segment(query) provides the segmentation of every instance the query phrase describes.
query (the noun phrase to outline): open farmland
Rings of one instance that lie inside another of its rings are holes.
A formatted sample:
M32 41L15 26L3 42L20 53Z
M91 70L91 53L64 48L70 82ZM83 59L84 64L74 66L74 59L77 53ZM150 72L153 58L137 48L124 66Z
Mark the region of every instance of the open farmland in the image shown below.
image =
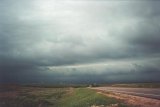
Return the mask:
M120 101L110 97L100 94L93 90L86 88L51 88L33 87L27 87L13 86L9 86L7 87L1 87L0 94L0 107L127 107L125 104Z

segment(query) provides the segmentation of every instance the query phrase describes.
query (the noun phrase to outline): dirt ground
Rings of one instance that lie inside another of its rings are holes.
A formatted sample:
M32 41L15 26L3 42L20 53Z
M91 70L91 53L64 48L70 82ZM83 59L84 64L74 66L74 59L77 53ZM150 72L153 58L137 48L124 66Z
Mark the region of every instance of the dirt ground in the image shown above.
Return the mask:
M160 100L156 99L154 99L142 97L130 95L118 93L116 93L106 92L98 90L97 89L98 93L103 94L107 96L111 97L124 101L124 103L126 103L128 105L132 105L134 107L160 107Z

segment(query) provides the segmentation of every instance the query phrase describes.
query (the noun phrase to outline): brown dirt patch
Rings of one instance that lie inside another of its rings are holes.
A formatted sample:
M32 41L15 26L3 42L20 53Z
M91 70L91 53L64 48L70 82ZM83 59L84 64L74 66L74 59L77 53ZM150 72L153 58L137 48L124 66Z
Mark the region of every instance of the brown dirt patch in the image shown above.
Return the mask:
M118 93L108 92L104 91L106 92L100 90L96 90L98 91L98 93L111 97L115 98L119 100L121 100L128 105L131 105L135 107L160 107L160 100L156 99L154 99L142 97L130 95Z

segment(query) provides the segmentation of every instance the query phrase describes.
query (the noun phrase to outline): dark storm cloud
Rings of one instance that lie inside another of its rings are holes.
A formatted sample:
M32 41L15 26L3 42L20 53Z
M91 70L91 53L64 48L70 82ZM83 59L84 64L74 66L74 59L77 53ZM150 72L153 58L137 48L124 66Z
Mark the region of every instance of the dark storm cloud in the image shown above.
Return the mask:
M0 3L0 65L1 81L31 81L29 82L46 81L54 82L63 81L80 81L81 77L85 77L84 81L108 81L134 81L138 80L147 81L160 81L158 78L160 71L158 67L160 63L160 7L160 1L133 1L135 2L124 1L59 1L29 0L18 1L8 0L2 0ZM55 68L51 70L48 68L53 67L63 68L65 65L66 67L60 71ZM98 63L102 64L102 66L97 68L92 67ZM67 69L68 66L74 66L75 69ZM83 66L87 66L82 69L78 67L79 65ZM110 67L105 68L105 64L109 64ZM100 75L96 72L102 73ZM126 64L120 64L124 62Z

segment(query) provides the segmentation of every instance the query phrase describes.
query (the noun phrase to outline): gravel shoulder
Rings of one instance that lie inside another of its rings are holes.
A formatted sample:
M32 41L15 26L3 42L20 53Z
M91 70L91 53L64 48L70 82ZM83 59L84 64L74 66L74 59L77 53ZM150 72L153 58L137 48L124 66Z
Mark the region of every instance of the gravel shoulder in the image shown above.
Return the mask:
M134 107L160 107L160 100L156 99L148 98L137 96L120 93L114 92L109 92L101 90L96 89L97 92L104 95L115 98L119 100L121 100L128 105L132 105Z

